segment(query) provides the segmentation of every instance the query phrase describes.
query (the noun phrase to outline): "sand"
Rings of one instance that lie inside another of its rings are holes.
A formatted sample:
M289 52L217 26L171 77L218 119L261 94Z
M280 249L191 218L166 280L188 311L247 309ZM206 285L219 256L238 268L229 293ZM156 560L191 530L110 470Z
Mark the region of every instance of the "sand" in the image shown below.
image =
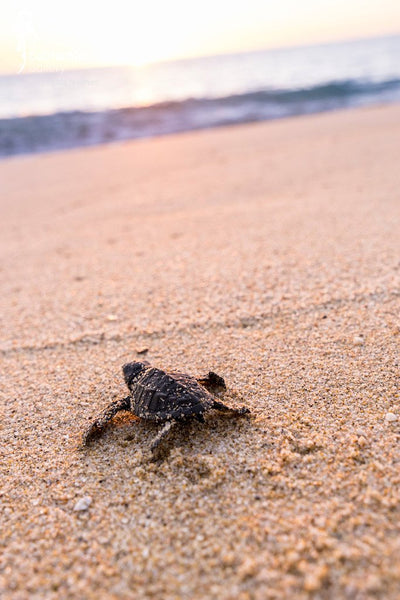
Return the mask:
M400 583L400 410L399 406L400 282L399 164L400 106L391 106L341 112L3 161L0 165L1 337L1 459L0 594L3 600L48 599L215 599L222 600L399 598ZM225 402L250 407L252 418L233 420L215 413L174 433L159 462L151 462L147 449L158 428L121 413L100 439L82 451L79 438L92 417L113 400L126 394L121 371L123 362L145 356L154 365L201 375L212 369L225 377L229 387Z

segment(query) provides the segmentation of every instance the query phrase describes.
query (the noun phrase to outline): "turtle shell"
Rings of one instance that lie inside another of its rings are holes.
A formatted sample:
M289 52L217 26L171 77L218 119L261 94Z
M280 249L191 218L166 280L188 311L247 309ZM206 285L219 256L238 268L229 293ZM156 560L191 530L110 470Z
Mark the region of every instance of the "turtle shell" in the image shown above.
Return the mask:
M131 410L137 417L158 422L169 420L182 420L192 417L202 420L202 414L213 406L214 398L204 387L199 384L195 378L185 374L172 372L166 372L142 363L143 367L138 375L131 381L127 382L131 395Z

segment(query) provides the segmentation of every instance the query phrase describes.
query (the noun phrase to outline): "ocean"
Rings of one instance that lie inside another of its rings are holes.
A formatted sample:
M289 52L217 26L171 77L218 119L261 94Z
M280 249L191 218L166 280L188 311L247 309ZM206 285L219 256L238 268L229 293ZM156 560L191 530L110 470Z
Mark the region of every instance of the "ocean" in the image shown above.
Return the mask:
M277 49L172 61L139 67L127 66L81 70L13 74L0 76L0 156L5 157L18 154L48 151L99 144L233 124L254 122L359 106L400 102L400 35L388 37L292 48Z

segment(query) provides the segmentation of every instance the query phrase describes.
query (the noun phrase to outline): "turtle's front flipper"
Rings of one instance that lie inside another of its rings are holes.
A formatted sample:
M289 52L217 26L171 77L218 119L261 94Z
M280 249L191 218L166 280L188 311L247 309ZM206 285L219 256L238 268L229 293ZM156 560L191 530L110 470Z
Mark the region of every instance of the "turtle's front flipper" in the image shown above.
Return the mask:
M249 408L243 407L237 409L229 407L222 403L215 400L212 406L213 409L223 412L229 412L236 415L240 416L251 413L250 412Z
M198 378L197 381L210 392L216 392L226 390L226 385L224 380L222 377L211 371L210 370L207 377L203 378Z
M130 396L126 396L128 397L112 402L87 429L83 436L83 444L85 445L100 434L108 422L120 411L125 410L130 410L131 400Z
M168 435L171 430L177 423L177 421L171 420L166 422L152 442L150 448L151 452L154 453L157 448L160 444L163 439Z

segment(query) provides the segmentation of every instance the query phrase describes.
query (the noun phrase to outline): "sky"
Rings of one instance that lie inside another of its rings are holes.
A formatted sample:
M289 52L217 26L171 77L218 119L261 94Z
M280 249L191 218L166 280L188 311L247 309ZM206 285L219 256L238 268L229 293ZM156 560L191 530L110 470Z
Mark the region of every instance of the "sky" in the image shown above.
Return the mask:
M152 0L57 0L1 0L0 37L0 73L59 70L125 64L140 65L156 61L286 46L320 43L338 40L400 33L400 0Z

